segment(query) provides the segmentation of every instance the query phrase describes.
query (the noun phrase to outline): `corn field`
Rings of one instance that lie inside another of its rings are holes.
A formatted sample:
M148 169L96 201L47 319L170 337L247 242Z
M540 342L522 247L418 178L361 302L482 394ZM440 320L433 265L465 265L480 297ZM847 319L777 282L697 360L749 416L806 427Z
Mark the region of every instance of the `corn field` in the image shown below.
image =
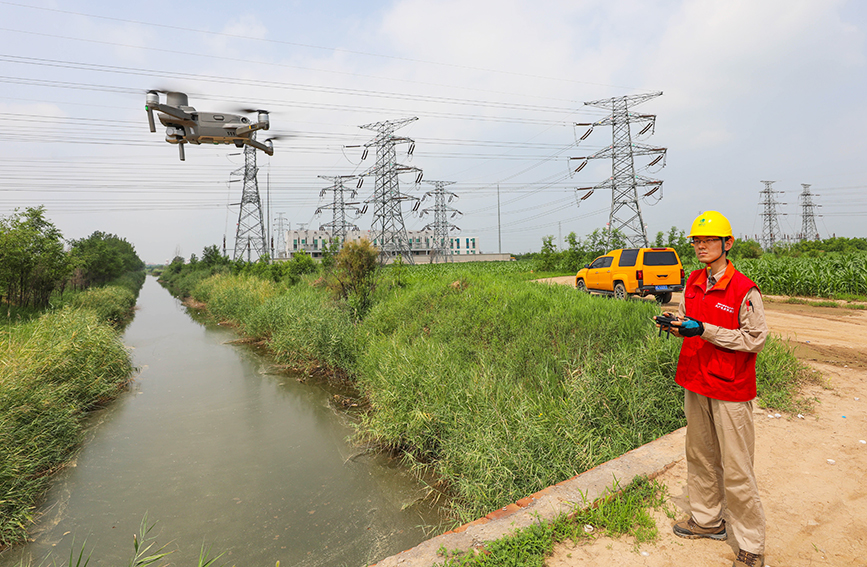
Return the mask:
M763 294L776 295L818 297L867 296L867 253L855 253L853 254L832 254L816 257L765 256L759 259L742 259L735 261L736 267L756 283Z

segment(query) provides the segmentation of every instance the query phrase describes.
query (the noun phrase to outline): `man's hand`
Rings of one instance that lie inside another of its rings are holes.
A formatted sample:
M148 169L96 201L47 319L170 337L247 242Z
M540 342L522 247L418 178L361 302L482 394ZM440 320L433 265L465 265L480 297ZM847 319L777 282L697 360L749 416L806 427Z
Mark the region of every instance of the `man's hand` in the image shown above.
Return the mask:
M679 318L670 313L663 313L662 315L654 318L661 331L664 330L677 337L689 337L700 336L704 331L704 323L688 317L684 319Z
M704 326L702 322L688 317L685 319L672 323L672 327L676 327L680 337L690 337L701 336L704 331Z

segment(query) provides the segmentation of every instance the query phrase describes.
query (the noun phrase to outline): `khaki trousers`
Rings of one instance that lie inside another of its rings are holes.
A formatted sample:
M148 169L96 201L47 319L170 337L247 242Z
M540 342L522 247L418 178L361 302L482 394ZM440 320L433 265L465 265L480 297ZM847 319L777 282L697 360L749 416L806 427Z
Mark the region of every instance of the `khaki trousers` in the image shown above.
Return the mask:
M729 510L726 518L728 533L734 537L741 550L764 555L765 533L765 518L758 492L754 471L754 450L755 438L753 416L753 402L730 402L713 399L685 390L685 411L687 422L685 449L688 468L688 493L692 517L702 527L720 526L724 510Z

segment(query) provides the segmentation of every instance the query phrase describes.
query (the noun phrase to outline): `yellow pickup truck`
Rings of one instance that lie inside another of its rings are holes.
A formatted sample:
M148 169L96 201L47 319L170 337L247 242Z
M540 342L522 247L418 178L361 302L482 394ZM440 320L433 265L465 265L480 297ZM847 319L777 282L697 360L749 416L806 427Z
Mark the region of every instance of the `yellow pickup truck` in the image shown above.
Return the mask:
M597 258L578 272L576 276L576 288L580 291L611 295L619 299L624 299L629 295L647 296L653 294L659 303L667 303L672 300L672 292L684 290L685 274L677 252L672 248L632 248L614 250Z

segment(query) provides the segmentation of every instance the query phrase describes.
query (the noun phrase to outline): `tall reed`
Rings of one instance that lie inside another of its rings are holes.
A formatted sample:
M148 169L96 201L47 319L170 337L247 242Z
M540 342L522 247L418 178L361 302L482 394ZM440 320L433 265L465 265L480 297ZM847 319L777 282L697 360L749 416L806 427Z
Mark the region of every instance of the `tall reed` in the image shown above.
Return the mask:
M49 474L65 463L73 454L81 437L86 411L113 398L133 373L129 357L116 331L100 320L97 314L87 309L64 308L47 314L29 323L0 329L0 496L0 547L24 539L38 496L47 485Z

